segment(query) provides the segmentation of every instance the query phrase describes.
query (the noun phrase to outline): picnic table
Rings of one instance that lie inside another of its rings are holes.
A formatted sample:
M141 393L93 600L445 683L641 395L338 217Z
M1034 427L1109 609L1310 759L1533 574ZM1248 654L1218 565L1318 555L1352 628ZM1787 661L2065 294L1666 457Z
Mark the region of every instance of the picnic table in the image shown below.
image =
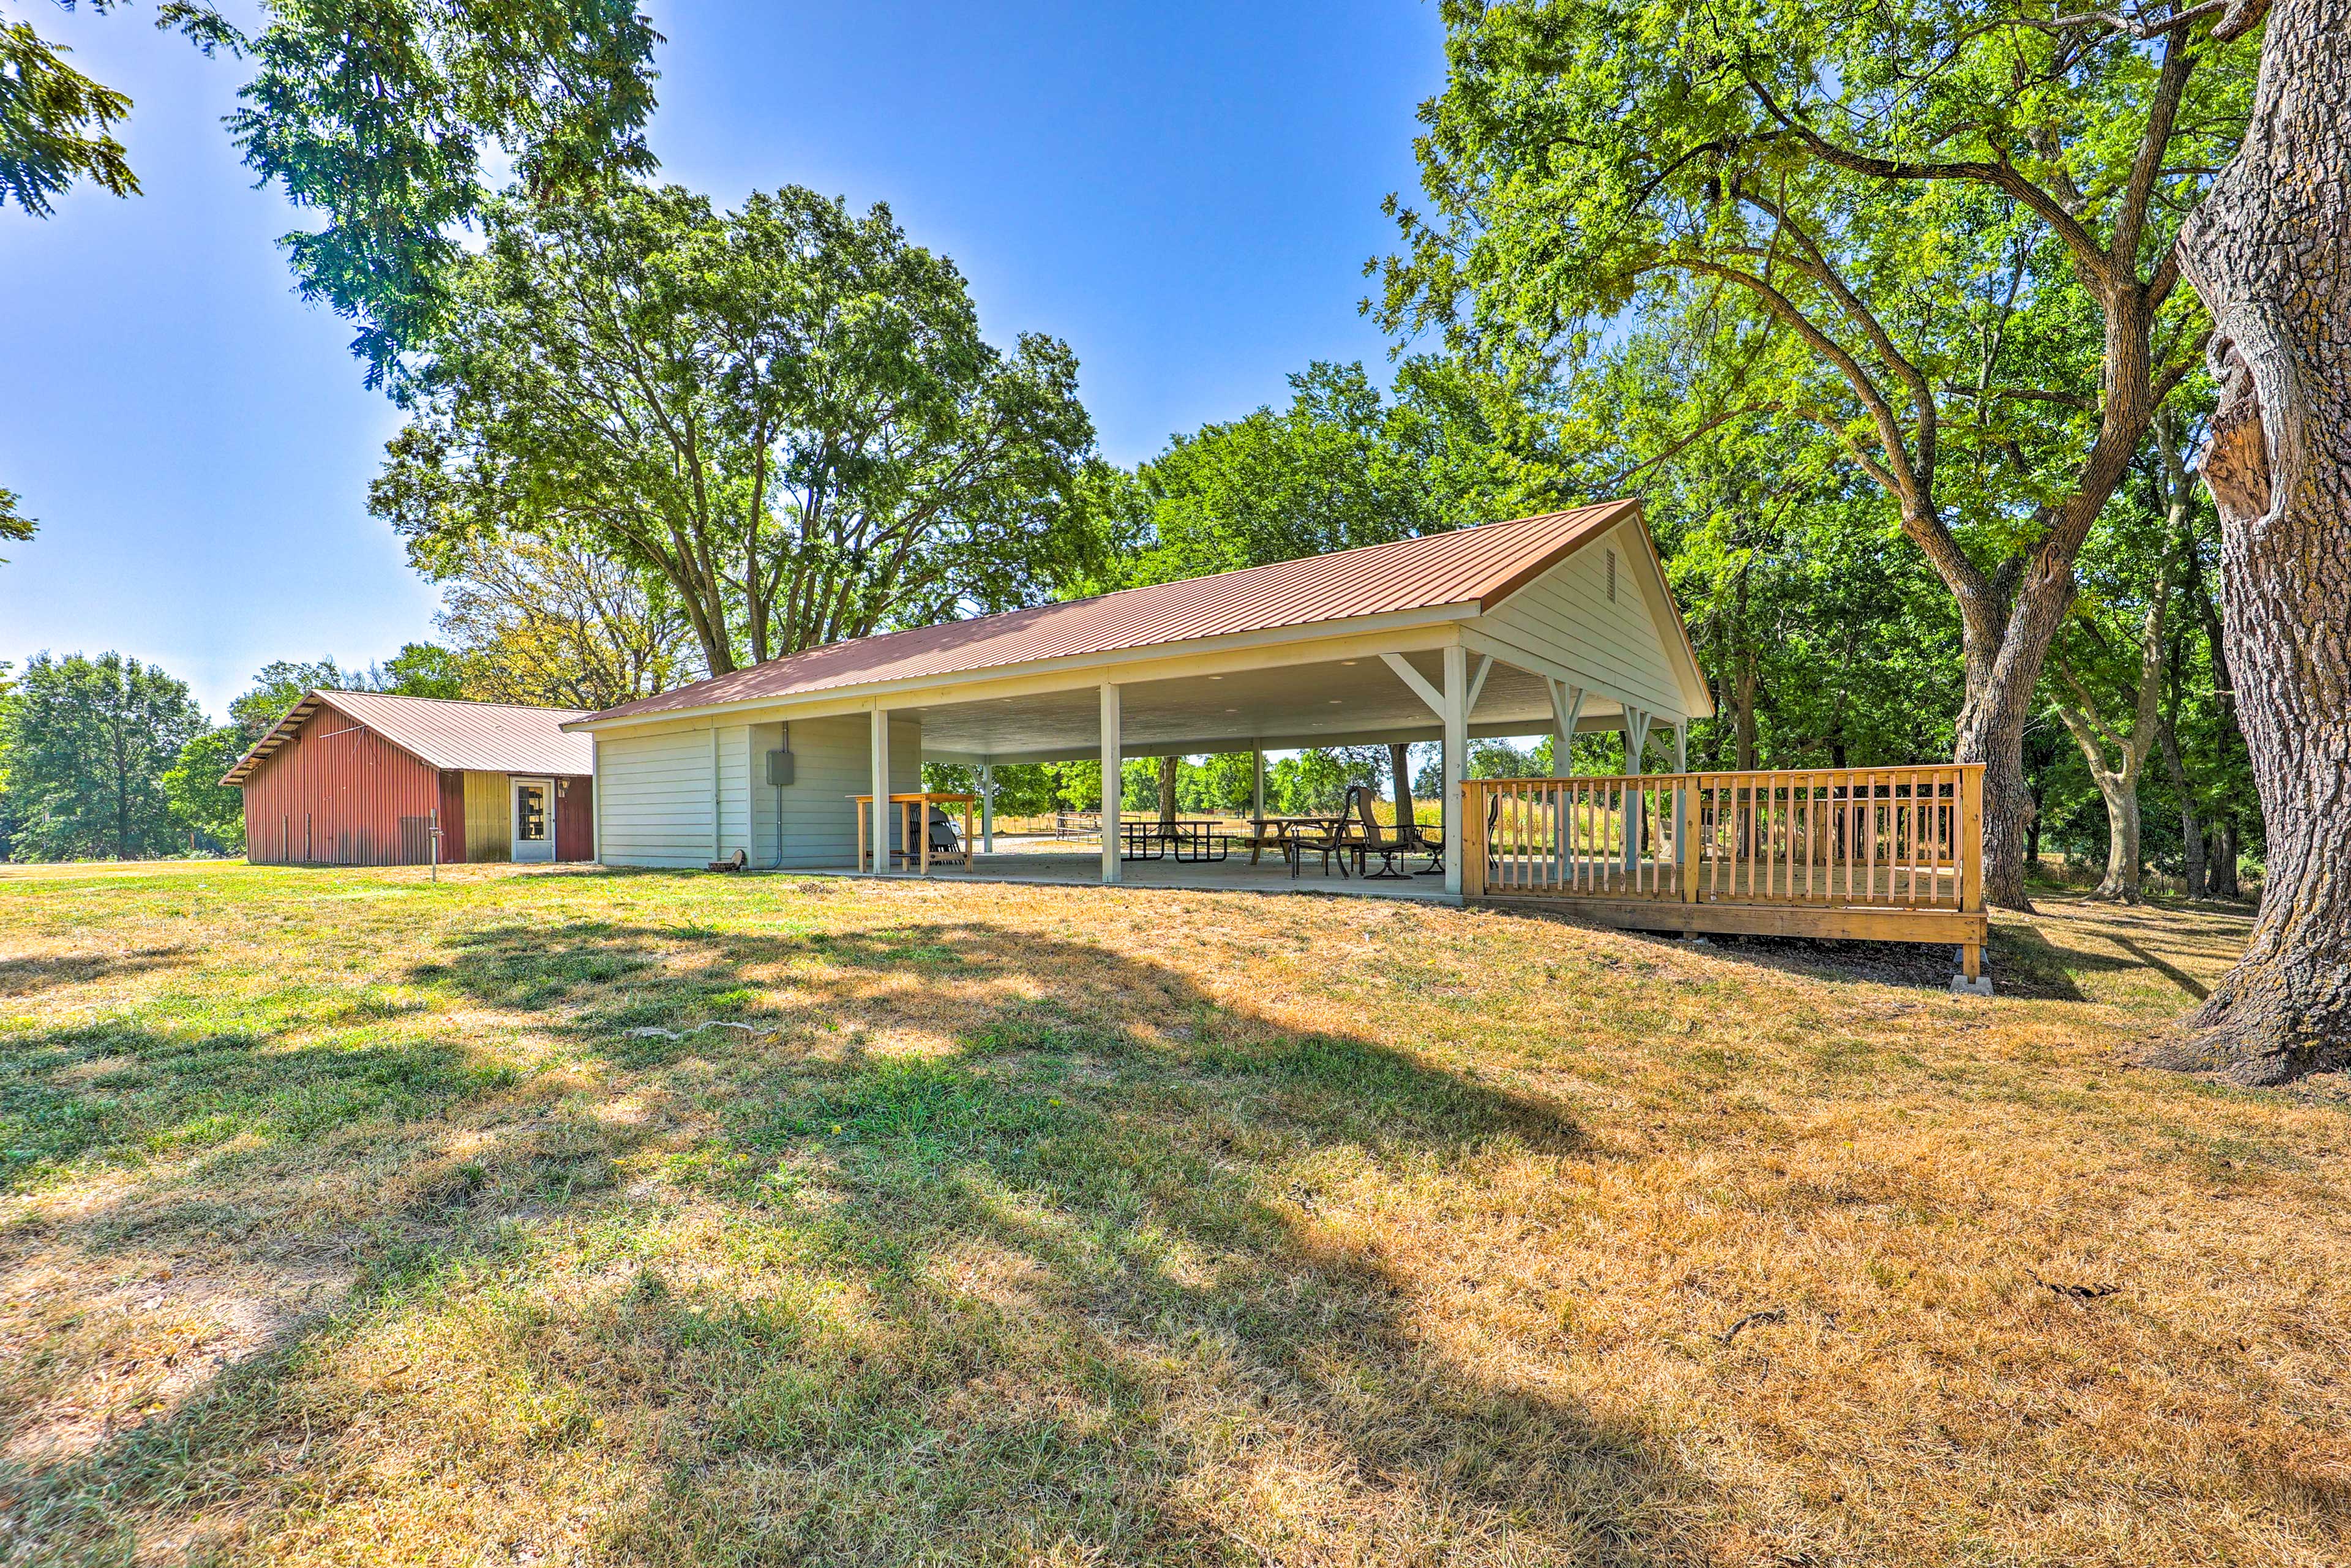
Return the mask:
M1326 876L1333 855L1338 855L1342 876L1347 875L1344 849L1350 819L1343 813L1311 813L1250 818L1252 832L1249 837L1254 864L1261 849L1272 848L1281 854L1293 877L1300 873L1303 852L1320 852L1323 857Z
M888 801L901 809L900 847L890 853L900 863L914 862L926 875L934 860L968 866L971 859L972 815L979 798L975 794L949 792L911 792L890 794ZM956 848L934 855L931 844L932 809L958 803L962 808L962 831ZM870 794L852 796L857 804L858 871L866 871L872 863L872 841L868 831L869 811L874 798ZM917 847L915 822L921 821L920 841Z
M1154 819L1121 822L1121 858L1128 862L1164 860L1172 850L1176 860L1185 864L1225 861L1229 852L1231 835L1223 831L1220 819L1180 819L1171 821Z

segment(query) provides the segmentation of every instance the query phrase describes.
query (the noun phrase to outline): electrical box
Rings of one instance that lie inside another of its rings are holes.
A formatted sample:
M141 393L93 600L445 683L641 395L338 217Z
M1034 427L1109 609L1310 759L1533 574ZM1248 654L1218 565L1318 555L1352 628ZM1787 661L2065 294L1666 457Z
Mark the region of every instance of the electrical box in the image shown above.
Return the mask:
M788 787L795 782L795 756L789 749L775 749L766 752L767 783L772 787Z

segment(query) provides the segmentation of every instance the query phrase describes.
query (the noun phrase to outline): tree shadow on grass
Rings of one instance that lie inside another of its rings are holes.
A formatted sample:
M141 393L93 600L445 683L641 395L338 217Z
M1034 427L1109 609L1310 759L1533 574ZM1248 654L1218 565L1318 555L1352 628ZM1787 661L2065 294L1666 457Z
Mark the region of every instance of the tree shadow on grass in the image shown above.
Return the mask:
M78 954L0 957L0 998L22 998L62 987L85 984L106 978L127 977L189 962L184 950L177 946L157 946L118 954Z
M441 1463L519 1496L583 1467L631 1473L592 1544L625 1562L1412 1559L1463 1549L1624 1562L1679 1557L1700 1487L1639 1432L1614 1427L1512 1372L1531 1352L1505 1334L1473 1365L1418 1299L1412 1232L1380 1218L1416 1194L1431 1225L1495 1163L1536 1155L1605 1157L1556 1106L1475 1082L1360 1035L1298 1032L1204 993L1178 970L1092 943L944 922L790 935L588 920L465 931L402 980L520 1019L603 1069L640 1116L569 1115L569 1155L550 1158L547 1119L481 1113L515 1084L480 1084L340 1124L342 1163L392 1162L348 1301L148 1427L8 1479L19 1515L98 1529L81 1499L171 1512L224 1499L379 1487L388 1431L436 1424ZM357 1346L396 1332L413 1363L437 1333L465 1376L381 1386ZM338 1175L314 1159L262 1173L271 1203L298 1205ZM292 1493L270 1464L302 1432ZM84 1246L104 1248L104 1215L85 1221Z

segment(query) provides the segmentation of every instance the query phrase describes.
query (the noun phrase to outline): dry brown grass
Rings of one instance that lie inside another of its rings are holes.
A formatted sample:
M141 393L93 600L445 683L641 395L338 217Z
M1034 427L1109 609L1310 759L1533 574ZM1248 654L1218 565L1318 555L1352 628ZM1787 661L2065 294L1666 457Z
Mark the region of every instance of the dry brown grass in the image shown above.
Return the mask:
M2052 907L1996 927L1997 999L1942 995L1943 956L1672 945L1516 914L1238 894L465 869L434 889L413 874L206 868L0 886L0 1560L308 1563L2317 1563L2351 1559L2345 1105L2324 1085L2295 1096L2236 1092L2126 1067L2118 1051L2216 975L2245 926L2233 913Z

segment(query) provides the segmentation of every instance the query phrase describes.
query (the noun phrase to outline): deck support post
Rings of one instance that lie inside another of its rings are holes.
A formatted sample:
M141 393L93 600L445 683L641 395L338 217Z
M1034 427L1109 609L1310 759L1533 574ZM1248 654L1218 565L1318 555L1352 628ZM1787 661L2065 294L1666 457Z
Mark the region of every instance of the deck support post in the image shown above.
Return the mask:
M1677 719L1675 727L1674 770L1678 779L1674 791L1672 839L1676 858L1684 868L1685 881L1688 876L1689 856L1685 852L1690 821L1690 792L1687 781L1687 717Z
M1463 886L1463 861L1470 847L1463 783L1466 777L1468 683L1466 649L1458 642L1443 648L1441 700L1444 835L1447 851L1444 888L1448 894L1460 895Z
M872 804L870 821L872 867L877 875L889 871L891 833L889 711L877 702L872 709L870 746Z
M1252 810L1253 831L1257 823L1262 822L1265 815L1264 794L1265 773L1262 746L1252 748Z
M990 854L995 853L994 834L994 798L996 790L992 762L982 761L979 768L980 794L981 852Z
M1108 885L1122 882L1120 816L1123 791L1122 721L1121 691L1116 684L1105 682L1100 687L1101 712L1100 726L1102 798L1099 818L1102 841L1102 882Z

